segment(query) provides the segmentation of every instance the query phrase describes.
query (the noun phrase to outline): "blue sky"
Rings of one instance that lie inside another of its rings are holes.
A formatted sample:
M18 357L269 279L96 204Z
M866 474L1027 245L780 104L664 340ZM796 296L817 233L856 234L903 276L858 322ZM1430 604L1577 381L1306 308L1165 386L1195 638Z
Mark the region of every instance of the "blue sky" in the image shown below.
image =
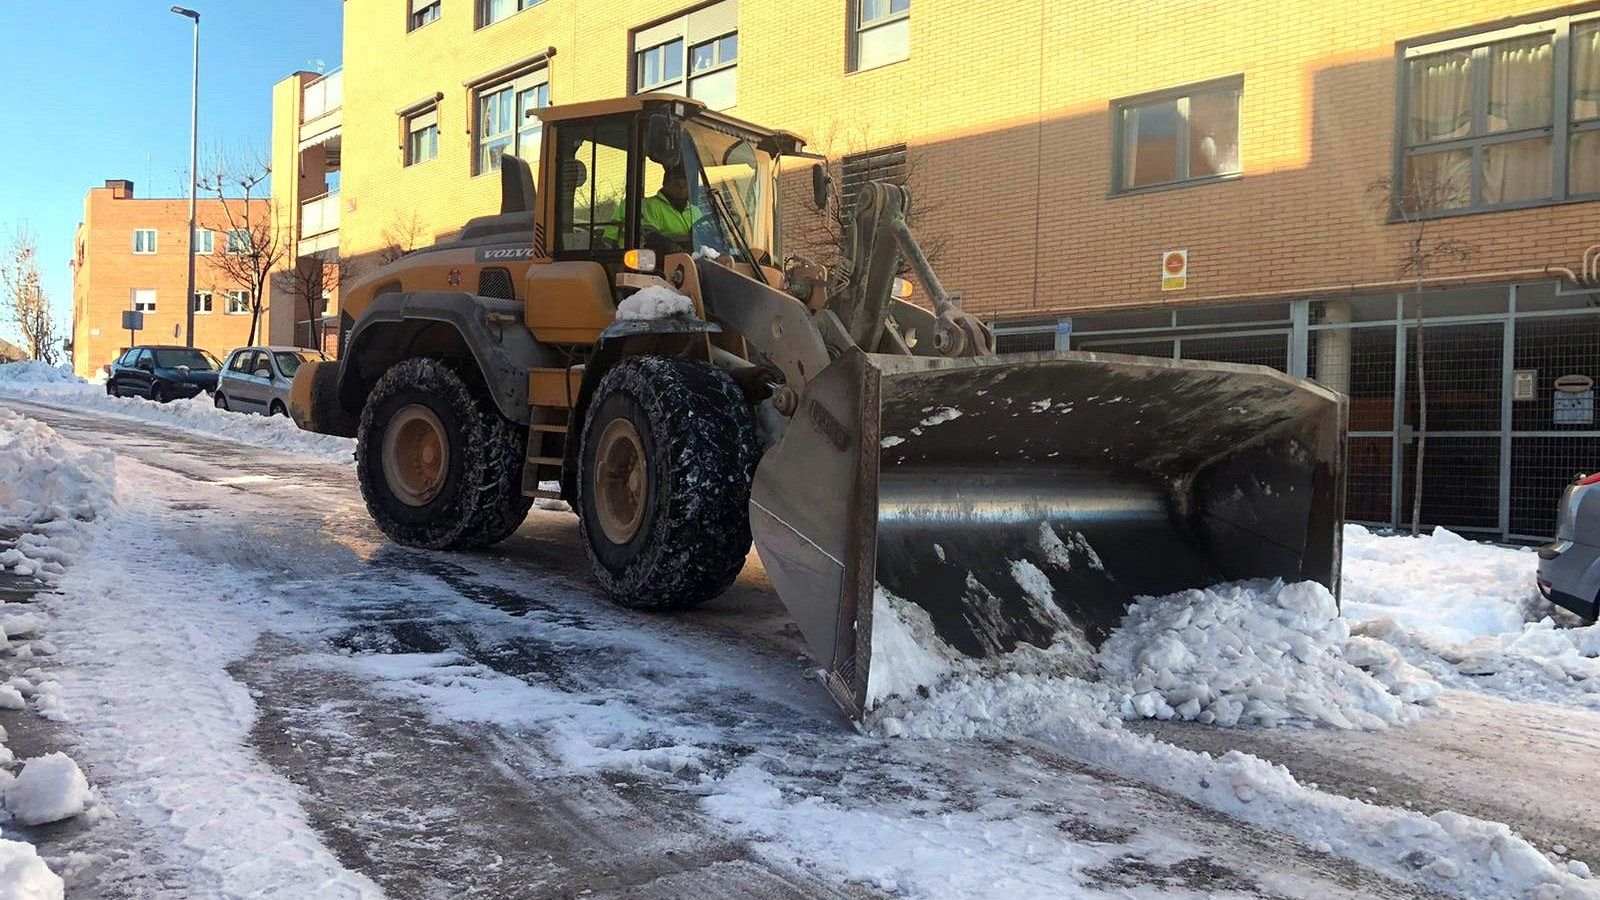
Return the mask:
M11 88L12 114L0 146L0 240L23 220L38 234L44 286L52 297L63 332L70 327L72 243L86 191L110 178L130 178L138 196L187 196L192 38L191 22L170 12L171 0L5 0L5 49L0 54L0 82ZM295 70L337 67L340 61L342 0L201 0L182 4L201 11L200 150L203 161L210 146L266 150L270 135L271 85ZM0 325L0 335L12 337L13 328Z

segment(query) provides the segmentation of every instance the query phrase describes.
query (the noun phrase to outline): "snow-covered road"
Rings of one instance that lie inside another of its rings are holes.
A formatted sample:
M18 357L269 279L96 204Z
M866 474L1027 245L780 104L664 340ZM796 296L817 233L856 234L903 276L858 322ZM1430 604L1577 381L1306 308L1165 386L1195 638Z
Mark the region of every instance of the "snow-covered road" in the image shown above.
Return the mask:
M887 740L857 735L810 679L800 640L754 559L730 593L690 613L661 618L614 608L594 594L571 515L535 510L518 534L486 554L444 556L387 544L368 521L349 467L143 423L4 399L0 403L50 424L70 441L115 452L120 507L47 601L66 722L62 735L98 790L97 818L86 828L28 834L67 877L71 896L855 896L1427 896L1442 885L1371 848L1320 846L1282 817L1247 825L1200 792L1176 789L1102 751L1043 739ZM1600 716L1453 691L1419 725L1380 732L1155 726L1162 741L1217 753L1239 748L1280 764L1326 792L1429 813L1445 808L1509 824L1542 848L1600 863L1595 821Z

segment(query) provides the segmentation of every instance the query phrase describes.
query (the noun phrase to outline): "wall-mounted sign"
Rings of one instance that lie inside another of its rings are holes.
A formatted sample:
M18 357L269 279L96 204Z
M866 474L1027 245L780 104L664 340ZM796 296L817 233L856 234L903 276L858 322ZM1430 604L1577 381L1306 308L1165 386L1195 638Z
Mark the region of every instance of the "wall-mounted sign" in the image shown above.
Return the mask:
M1162 270L1161 291L1168 291L1185 290L1187 282L1187 249L1167 251L1163 253L1161 264Z
M1536 399L1537 369L1519 369L1513 371L1513 401L1530 401Z
M1594 380L1589 376L1578 374L1569 374L1558 377L1554 382L1554 386L1557 391L1567 393L1579 393L1591 391L1594 386Z
M1555 394L1553 408L1553 423L1560 425L1594 425L1594 391L1583 392L1568 392Z

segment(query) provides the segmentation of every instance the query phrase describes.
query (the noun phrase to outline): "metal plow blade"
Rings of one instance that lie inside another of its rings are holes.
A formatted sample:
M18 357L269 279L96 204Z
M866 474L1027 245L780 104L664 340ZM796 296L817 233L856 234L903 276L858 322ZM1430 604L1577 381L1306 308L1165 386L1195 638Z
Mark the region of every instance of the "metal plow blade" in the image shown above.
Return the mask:
M998 657L1025 643L1043 647L1065 638L1096 645L1118 624L1130 600L1255 576L1318 581L1337 591L1343 510L1345 400L1336 393L1263 367L1074 352L947 360L850 352L810 382L787 431L757 469L750 508L755 542L772 582L828 676L829 690L847 714L860 719L872 704L872 602L875 585L920 607L949 649L979 659Z

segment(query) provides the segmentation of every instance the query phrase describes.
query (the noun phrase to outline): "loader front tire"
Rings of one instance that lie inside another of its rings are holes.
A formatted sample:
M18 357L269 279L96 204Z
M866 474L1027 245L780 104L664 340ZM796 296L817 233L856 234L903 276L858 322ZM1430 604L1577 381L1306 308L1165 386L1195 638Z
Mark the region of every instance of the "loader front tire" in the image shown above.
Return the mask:
M438 550L470 550L496 543L512 534L525 518L533 500L521 495L520 484L525 451L525 429L504 418L484 391L476 391L444 361L412 357L393 366L375 383L362 412L357 435L357 476L371 517L388 538L405 545Z
M642 356L619 361L601 380L590 403L582 435L578 496L580 528L595 576L616 603L634 609L669 610L686 608L721 594L736 579L751 546L747 504L758 452L752 417L741 391L727 374L706 363L688 359Z

